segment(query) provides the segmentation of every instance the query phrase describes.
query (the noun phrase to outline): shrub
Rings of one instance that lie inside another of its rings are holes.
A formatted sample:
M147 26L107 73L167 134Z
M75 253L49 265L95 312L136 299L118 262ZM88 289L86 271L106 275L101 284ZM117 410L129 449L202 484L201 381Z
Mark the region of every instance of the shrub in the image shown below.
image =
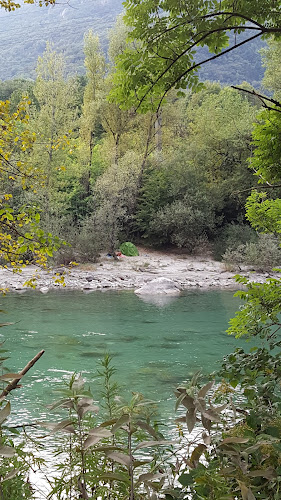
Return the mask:
M150 231L160 244L167 244L171 243L184 248L191 252L195 250L199 242L202 243L202 238L207 240L207 233L213 230L216 222L215 213L211 202L206 196L202 195L200 200L190 198L176 201L159 210L150 224Z
M275 267L280 266L281 260L281 249L279 245L278 240L274 235L266 234L261 234L256 243L250 242L243 245L240 245L236 248L228 248L223 255L223 261L227 264L232 264L238 267L240 264L249 266L261 271L268 271Z
M255 243L258 237L256 232L250 226L245 224L241 224L229 223L224 226L221 231L214 244L214 257L219 260L221 260L226 251L232 251L238 255L236 251L240 246L251 242ZM237 263L241 262L239 259Z

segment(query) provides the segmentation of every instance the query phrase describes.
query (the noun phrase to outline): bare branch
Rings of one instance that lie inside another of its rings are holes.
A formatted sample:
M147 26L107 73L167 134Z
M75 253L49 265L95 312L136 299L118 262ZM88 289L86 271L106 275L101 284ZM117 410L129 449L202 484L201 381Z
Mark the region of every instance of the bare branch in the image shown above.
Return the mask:
M281 104L280 102L268 97L258 93L254 90L250 90L235 86L230 86L234 89L247 93L258 98L261 102L264 108L265 107L266 109L273 110L279 112L281 112ZM266 101L270 102L276 106L278 108L277 109L267 105L264 101Z
M21 379L34 365L41 357L44 353L46 351L42 350L32 359L28 363L20 373L19 372L20 377L15 379L9 384L7 386L2 392L0 395L0 400L1 400L7 396L9 392L13 390L17 387L18 383Z

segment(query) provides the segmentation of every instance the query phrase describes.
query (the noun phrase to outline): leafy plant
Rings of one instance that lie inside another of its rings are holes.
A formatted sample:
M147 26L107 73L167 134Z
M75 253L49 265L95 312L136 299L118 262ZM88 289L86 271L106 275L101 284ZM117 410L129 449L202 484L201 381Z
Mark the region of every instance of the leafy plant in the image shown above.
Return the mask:
M258 238L256 242L250 242L240 245L235 248L228 248L223 255L223 261L227 264L233 264L236 268L242 265L253 267L255 270L266 271L271 271L272 269L280 264L281 252L278 239L275 236L267 234L261 234Z

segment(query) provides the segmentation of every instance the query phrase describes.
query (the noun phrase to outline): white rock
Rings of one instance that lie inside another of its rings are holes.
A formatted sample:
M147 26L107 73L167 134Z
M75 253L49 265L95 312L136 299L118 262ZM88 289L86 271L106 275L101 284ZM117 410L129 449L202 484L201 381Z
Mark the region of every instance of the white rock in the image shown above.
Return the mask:
M144 294L148 295L159 294L164 294L171 295L180 293L180 290L176 283L172 280L167 278L161 277L159 277L147 283L141 287L135 290L136 295L137 294Z
M40 290L40 292L44 294L48 293L49 289L48 287L41 287Z

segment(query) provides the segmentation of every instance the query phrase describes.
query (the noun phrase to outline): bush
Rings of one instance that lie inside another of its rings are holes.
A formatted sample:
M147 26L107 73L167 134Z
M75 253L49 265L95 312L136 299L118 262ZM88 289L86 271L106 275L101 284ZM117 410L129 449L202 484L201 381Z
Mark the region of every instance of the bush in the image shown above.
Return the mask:
M251 242L255 243L258 237L256 231L252 229L249 225L243 224L237 224L231 223L225 225L222 229L214 244L214 257L219 260L221 260L226 251L233 251L233 255L240 255L236 252L239 247ZM238 263L241 261L239 259Z
M181 248L185 248L190 252L194 251L199 243L202 244L202 239L206 240L209 232L213 231L216 221L214 209L210 200L202 195L200 199L190 198L176 201L166 206L157 212L153 220L150 224L150 232L157 241L161 244L167 244L171 243Z
M235 265L233 266L246 265L252 267L257 270L262 271L270 271L272 268L280 266L281 262L281 249L278 240L274 235L262 234L259 237L256 243L250 242L243 245L240 245L236 248L228 248L223 256L223 260L226 264Z
M102 236L95 231L94 224L91 218L89 218L79 227L69 227L67 238L67 245L60 248L54 255L54 260L56 264L60 264L67 265L71 262L77 262L81 263L90 262L95 262L101 251L104 250L104 246Z

